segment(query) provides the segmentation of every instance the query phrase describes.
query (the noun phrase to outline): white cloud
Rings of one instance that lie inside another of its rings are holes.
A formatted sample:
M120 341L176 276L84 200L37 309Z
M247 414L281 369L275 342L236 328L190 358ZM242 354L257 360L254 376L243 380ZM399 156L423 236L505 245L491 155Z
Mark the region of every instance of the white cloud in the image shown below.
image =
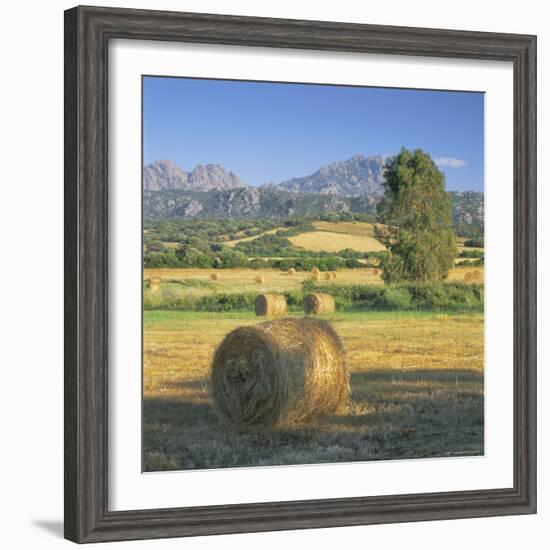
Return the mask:
M449 157L440 157L434 159L435 164L439 166L444 166L454 168L460 168L468 165L467 164L466 161L457 158Z

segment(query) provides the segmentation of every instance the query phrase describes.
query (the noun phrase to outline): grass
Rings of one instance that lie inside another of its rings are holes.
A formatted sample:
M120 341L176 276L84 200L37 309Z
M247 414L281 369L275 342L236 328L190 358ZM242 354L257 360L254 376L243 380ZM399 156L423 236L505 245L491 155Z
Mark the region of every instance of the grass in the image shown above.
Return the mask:
M313 291L333 295L338 311L406 310L411 311L421 310L428 311L451 311L470 312L483 310L484 291L483 284L458 282L432 283L404 283L397 285L363 284L337 283L333 280L328 281L318 281L306 280L300 288L277 293L285 296L289 311L302 312L305 294ZM146 311L156 310L201 311L217 312L228 311L253 311L255 301L259 294L264 293L265 282L262 277L257 289L244 292L219 292L217 282L209 282L199 279L165 280L153 289L147 282L144 286L143 307Z
M370 237L374 237L374 225L370 223L354 221L346 222L335 222L320 221L312 223L317 230L323 231Z
M278 227L273 229L265 231L261 233L249 237L245 237L229 241L225 241L224 244L229 247L234 247L239 243L248 242L257 239L262 236L267 235L274 234L281 230L286 229L283 227Z
M214 270L192 268L186 269L154 269L144 269L144 280L154 276L159 277L164 281L171 280L200 281L208 282L211 273L216 272L219 276L219 281L211 281L213 286L201 290L202 294L206 295L213 292L226 293L267 292L282 292L300 289L303 281L312 277L310 272L298 271L292 276L285 271L273 269L246 269L242 268ZM338 282L364 284L383 284L382 278L372 274L372 270L365 269L337 271ZM259 285L254 281L257 276L265 278L265 284Z
M324 231L305 232L288 238L293 245L307 250L315 251L338 252L345 249L352 249L361 252L375 252L385 250L385 247L377 240L373 237L347 233Z
M218 294L273 292L278 293L296 291L302 289L302 282L311 278L311 273L298 271L292 276L285 271L270 269L235 269L213 270L192 268L184 269L157 268L144 270L143 280L158 276L162 281L160 294L154 295L145 290L145 299L151 299L152 303L160 302L164 294L164 299L177 298L185 296L210 296ZM359 268L336 271L337 277L333 284L342 285L383 285L381 275L373 275L371 268ZM474 269L475 268L456 267L450 271L448 281L463 281L465 273ZM209 277L215 271L219 276L219 281L211 281ZM265 281L262 285L254 282L257 276L263 277ZM483 267L475 267L483 274ZM319 283L324 284L325 280Z
M251 312L209 313L152 311L144 313L144 470L194 469L261 465L275 465L483 454L483 314L436 314L424 312L363 312L335 313L328 317L343 340L351 375L353 406L346 413L280 429L258 429L238 430L222 425L215 414L208 393L208 371L213 352L226 333L236 327L260 322Z

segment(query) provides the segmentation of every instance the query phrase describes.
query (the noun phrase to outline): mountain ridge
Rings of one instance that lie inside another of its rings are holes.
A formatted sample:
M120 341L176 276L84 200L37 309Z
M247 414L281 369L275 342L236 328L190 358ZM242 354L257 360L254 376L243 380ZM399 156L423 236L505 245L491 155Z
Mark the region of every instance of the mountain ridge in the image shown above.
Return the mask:
M324 194L331 194L348 197L354 197L366 195L378 196L383 194L383 190L385 157L381 156L367 157L363 155L355 155L346 161L336 161L322 166L316 171L308 175L300 177L295 177L277 184L272 183L261 186L291 192L304 192Z
M143 189L149 191L160 191L172 189L185 189L189 191L205 191L233 189L248 186L237 175L217 164L196 165L190 173L185 171L173 161L167 159L156 161L145 166L143 170Z
M189 191L178 189L159 191L143 191L143 216L148 219L173 218L254 218L283 219L291 217L333 212L348 212L375 215L378 201L373 196L345 197L330 194L300 193L269 189L263 189L251 187L246 187L219 191ZM453 223L474 226L482 226L484 221L484 209L483 194L478 192L449 192L453 209Z
M366 157L362 155L356 155L345 161L337 161L323 166L311 174L277 183L265 184L259 187L249 186L235 174L216 164L198 165L190 172L186 172L171 160L157 161L145 167L143 176L144 190L143 216L150 218L264 217L273 219L337 211L375 214L377 204L383 194L383 169L385 160L383 156ZM453 207L453 223L458 224L482 226L484 219L484 198L482 192L470 191L450 191Z

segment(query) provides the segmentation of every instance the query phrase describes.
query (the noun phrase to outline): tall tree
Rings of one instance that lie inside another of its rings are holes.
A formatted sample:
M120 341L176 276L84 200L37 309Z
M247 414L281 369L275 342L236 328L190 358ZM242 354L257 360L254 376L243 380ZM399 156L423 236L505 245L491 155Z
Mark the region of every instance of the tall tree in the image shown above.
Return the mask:
M384 196L379 206L379 218L383 225L376 225L376 235L389 250L389 254L381 263L385 282L442 280L446 278L456 256L456 239L452 225L452 208L450 198L446 191L444 174L439 170L429 155L420 150L410 151L403 148L398 155L387 161L385 168Z

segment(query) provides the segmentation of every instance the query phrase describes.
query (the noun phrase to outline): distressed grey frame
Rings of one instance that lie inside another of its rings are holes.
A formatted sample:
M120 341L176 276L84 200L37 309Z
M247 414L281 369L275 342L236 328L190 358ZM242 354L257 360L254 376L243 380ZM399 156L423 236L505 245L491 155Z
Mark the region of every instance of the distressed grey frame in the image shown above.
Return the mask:
M90 7L77 7L65 12L65 448L65 537L76 543L261 531L536 513L536 40L535 36L215 15ZM514 488L454 492L180 508L108 512L108 409L107 405L108 355L108 147L107 77L108 45L110 38L153 40L429 56L512 61L514 71Z

